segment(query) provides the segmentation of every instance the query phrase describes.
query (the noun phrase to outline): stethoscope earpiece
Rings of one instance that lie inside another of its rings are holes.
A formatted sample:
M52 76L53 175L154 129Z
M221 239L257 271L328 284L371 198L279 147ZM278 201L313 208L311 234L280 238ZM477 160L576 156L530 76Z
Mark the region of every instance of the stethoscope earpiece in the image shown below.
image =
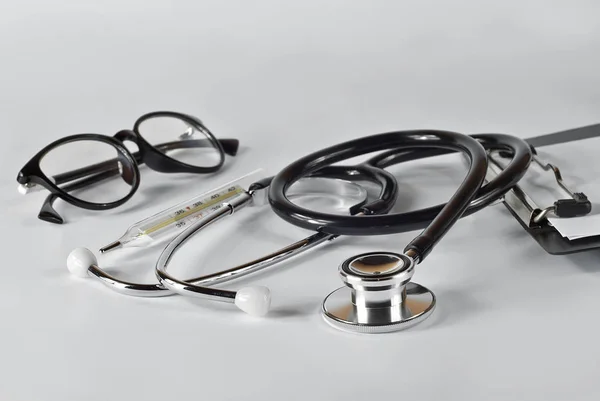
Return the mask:
M241 310L252 316L263 316L267 314L270 308L271 300L271 294L270 289L264 286L247 286L235 292L234 304ZM83 278L88 277L90 267L98 265L97 258L89 249L81 247L75 249L68 255L67 262L67 267L71 274Z
M262 286L249 286L236 291L234 302L235 305L241 310L252 316L263 316L267 314L270 308L271 300L271 293L269 288Z
M331 293L324 300L322 306L322 317L333 327L346 331L362 333L382 333L403 330L421 322L431 315L435 307L436 302L434 294L428 289L410 281L414 273L415 261L407 255L387 252L372 252L355 256L344 261L339 268L339 274L345 285Z
M95 256L89 249L85 248L76 248L68 255L67 262L67 267L71 274L83 278L88 277L88 273L90 266L97 265L97 260Z

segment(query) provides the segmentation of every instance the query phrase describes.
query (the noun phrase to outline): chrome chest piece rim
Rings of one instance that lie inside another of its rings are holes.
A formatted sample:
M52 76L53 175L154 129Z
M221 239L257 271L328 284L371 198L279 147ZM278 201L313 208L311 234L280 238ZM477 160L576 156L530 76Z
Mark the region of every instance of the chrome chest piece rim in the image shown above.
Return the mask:
M436 300L434 294L428 289L418 284L410 282L415 268L414 260L406 255L386 252L372 252L355 256L343 262L339 268L339 274L345 285L328 295L323 302L321 312L325 321L334 327L341 330L360 333L386 333L407 329L425 320L435 310Z

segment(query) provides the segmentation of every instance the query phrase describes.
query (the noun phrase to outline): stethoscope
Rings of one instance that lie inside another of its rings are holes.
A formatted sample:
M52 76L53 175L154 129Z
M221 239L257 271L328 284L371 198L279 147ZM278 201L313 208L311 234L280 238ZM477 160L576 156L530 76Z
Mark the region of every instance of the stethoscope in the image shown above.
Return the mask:
M529 144L519 138L501 134L485 134L469 136L452 132L433 130L417 130L386 133L353 140L323 149L293 162L272 178L256 183L215 213L200 219L170 242L161 253L154 269L160 284L139 284L125 282L109 275L98 267L93 254L81 248L69 255L68 266L77 275L95 277L119 292L139 296L160 296L174 293L234 304L249 314L261 316L266 314L270 306L270 291L264 286L249 286L236 291L219 289L212 286L261 270L342 235L383 235L423 229L401 252L378 251L360 254L347 259L337 269L344 285L326 296L320 311L324 319L334 327L355 332L372 333L395 331L409 327L426 319L435 310L436 298L429 289L411 281L416 265L421 263L459 218L474 213L499 199L521 179L533 159ZM177 250L199 231L248 205L262 204L266 201L277 215L293 225L316 231L313 235L254 261L223 271L189 280L178 279L168 272L167 268ZM447 203L411 212L388 214L394 204L398 191L397 180L383 168L400 163L455 152L461 152L469 162L468 173L456 192ZM346 182L369 181L379 184L379 196L375 200L355 203L347 215L326 213L305 208L290 200L290 189L298 183L312 178L325 178ZM511 159L502 172L485 183L487 170L487 151L501 151ZM333 165L344 160L378 151L385 151L363 163L353 166Z

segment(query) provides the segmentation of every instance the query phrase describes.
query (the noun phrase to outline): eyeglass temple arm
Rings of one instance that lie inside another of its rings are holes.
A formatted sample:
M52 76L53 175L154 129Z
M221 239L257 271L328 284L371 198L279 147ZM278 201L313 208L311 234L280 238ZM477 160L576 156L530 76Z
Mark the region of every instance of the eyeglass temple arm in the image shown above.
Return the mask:
M58 185L96 173L102 172L114 168L119 159L115 158L94 164L78 169L56 175L52 177L55 181L55 184ZM163 151L178 149L208 147L212 146L207 138L206 139L192 140L176 141L155 145L158 150ZM239 146L239 140L235 139L221 139L219 141L225 153L232 156L236 156ZM132 154L138 165L143 164L140 153L136 152Z
M68 192L80 189L85 187L113 177L119 174L119 170L117 166L109 170L93 175L79 181L70 184L62 188L62 190ZM58 224L63 224L64 220L54 208L53 205L54 201L59 197L57 194L51 193L46 198L42 206L38 215L38 218L45 221Z

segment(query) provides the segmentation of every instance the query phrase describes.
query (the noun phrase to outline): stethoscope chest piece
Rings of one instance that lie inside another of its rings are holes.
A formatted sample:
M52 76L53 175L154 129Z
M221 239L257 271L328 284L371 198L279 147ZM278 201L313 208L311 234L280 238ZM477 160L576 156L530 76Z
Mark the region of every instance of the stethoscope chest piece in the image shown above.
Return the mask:
M346 331L362 333L383 333L403 330L421 322L431 315L435 307L436 300L434 294L426 288L410 281L414 272L415 263L412 258L402 254L383 252L373 252L355 256L343 262L339 268L341 278L345 285L331 293L324 300L322 306L322 317L333 327Z

